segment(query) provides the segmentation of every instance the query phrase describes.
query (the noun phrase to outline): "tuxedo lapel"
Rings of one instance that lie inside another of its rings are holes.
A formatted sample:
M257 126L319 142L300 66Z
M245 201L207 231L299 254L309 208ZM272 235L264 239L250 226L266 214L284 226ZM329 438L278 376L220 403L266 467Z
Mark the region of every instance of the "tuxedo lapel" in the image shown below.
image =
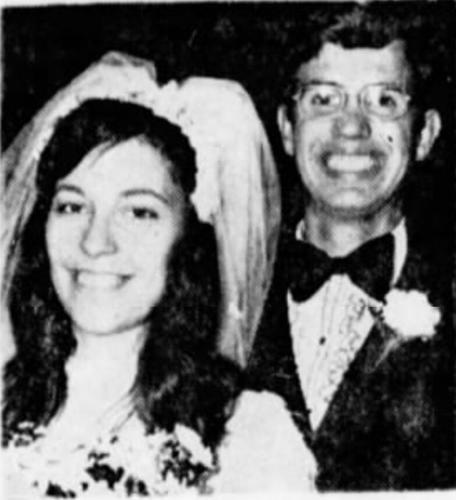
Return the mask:
M283 259L279 258L276 263L276 269L263 314L249 361L246 375L249 387L258 390L265 389L279 394L283 397L296 424L305 438L310 440L311 433L307 407L300 385L291 340L286 298L287 294L287 284L280 266L283 264Z
M389 343L393 333L376 321L368 335L363 345L356 355L343 377L342 381L336 391L319 428L314 433L314 440L318 440L322 436L343 431L345 417L352 417L353 413L360 413L360 409L369 401L370 408L366 408L365 416L375 414L374 409L376 405L369 393L372 389L372 379L376 380L374 373L388 355ZM395 287L406 290L413 289L424 291L429 283L429 267L423 264L422 254L411 249L408 254L402 271Z
M386 349L387 340L379 327L374 324L364 344L357 354L345 373L330 403L323 419L319 427L314 432L314 440L318 440L321 436L333 434L338 434L343 431L346 418L351 418L356 414L375 414L371 405L370 409L366 407L366 411L361 411L361 408L366 405L366 399L373 374L381 361Z
M440 309L442 318L430 342L418 338L409 340L399 348L388 351L388 340L393 333L377 323L372 328L363 346L356 355L337 390L319 427L312 435L313 448L320 466L318 485L321 489L366 489L384 488L388 481L391 487L413 484L445 484L454 480L454 460L448 443L454 435L454 422L446 415L451 415L452 385L450 377L454 348L454 333L451 326L451 297L447 263L422 247L418 249L410 243L405 264L395 287L402 290L417 290L426 294L432 304Z

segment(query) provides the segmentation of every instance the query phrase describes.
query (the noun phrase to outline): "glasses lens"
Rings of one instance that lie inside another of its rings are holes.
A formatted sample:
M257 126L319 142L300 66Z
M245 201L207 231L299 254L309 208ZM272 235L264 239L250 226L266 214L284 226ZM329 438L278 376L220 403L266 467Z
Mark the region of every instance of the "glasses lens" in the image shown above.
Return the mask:
M366 87L364 91L363 100L366 110L368 113L387 119L395 119L403 115L408 109L409 96L400 90L382 85L372 85Z
M343 103L343 92L337 86L328 84L311 84L303 87L297 97L299 109L302 116L308 118L330 114L338 110Z

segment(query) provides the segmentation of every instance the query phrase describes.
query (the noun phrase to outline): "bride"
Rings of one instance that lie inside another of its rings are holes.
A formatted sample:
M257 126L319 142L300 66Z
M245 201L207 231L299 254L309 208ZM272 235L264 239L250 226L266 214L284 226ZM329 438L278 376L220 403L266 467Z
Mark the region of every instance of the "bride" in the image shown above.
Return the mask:
M258 261L265 273L245 297L244 281L232 278L240 264L235 257L253 245L233 245L234 255L229 253L234 228L226 226L224 193L219 191L220 161L239 163L239 153L229 141L228 127L242 124L242 141L259 146L265 137L249 99L239 86L229 82L194 78L184 84L158 88L151 67L128 58L110 55L54 100L7 152L6 229L3 235L4 253L3 288L13 352L4 367L3 402L3 461L8 492L14 495L71 497L110 494L116 496L159 495L189 491L208 493L314 489L315 463L281 400L271 393L243 390L239 366L219 351L242 363L256 320L245 312L253 300L261 305L274 244L267 240ZM230 119L225 122L211 102L228 104Z

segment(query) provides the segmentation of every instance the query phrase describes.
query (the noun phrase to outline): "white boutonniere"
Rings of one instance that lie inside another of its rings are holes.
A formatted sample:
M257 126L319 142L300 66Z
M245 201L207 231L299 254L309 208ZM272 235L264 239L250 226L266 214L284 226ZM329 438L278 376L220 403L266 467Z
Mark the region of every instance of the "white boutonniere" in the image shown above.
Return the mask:
M418 338L425 340L429 340L436 332L436 328L441 319L441 314L439 309L430 303L426 294L417 290L402 290L394 288L385 296L384 301L376 304L371 310L385 336L386 344L383 353L379 359L377 365L382 362L391 351L406 342Z
M438 308L432 305L425 294L416 290L405 290L393 289L386 295L384 304L381 310L381 315L382 321L394 331L403 340L407 340L416 337L420 337L424 339L432 337L435 333L435 329L441 319L441 314Z

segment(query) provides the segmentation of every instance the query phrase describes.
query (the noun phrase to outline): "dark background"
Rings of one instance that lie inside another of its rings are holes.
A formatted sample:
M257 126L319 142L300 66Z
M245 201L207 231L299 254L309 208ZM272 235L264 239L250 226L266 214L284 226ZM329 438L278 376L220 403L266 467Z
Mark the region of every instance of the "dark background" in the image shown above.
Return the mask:
M277 158L284 191L284 203L293 205L300 195L295 193L297 180L281 150L275 123L275 112L279 100L284 62L292 44L310 29L307 20L315 5L311 3L298 4L268 3L239 4L223 3L189 4L89 5L53 7L6 8L2 10L3 41L2 149L6 148L21 128L52 95L107 51L118 50L155 61L160 81L192 75L203 75L228 78L239 81L251 95L265 124ZM424 227L438 243L452 248L453 243L456 143L454 83L455 75L455 4L450 1L432 2L384 2L385 9L406 8L413 12L424 11L440 37L435 56L443 59L439 65L448 71L440 83L437 105L443 117L444 129L429 161L417 168L413 181L414 195L410 202L410 211L417 229ZM325 3L325 8L334 8L333 4Z

